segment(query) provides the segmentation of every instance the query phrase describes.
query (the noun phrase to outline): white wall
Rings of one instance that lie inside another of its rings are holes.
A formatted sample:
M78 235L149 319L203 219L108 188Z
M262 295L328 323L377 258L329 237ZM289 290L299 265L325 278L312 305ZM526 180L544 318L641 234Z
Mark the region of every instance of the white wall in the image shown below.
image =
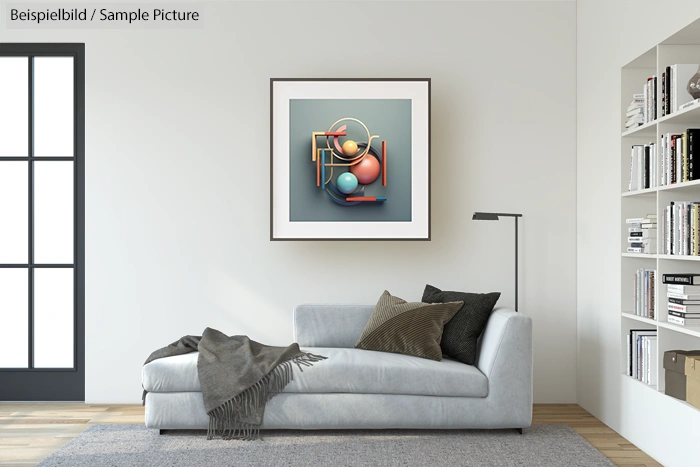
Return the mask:
M577 234L578 393L579 404L665 465L684 467L700 465L696 452L700 415L665 396L648 391L639 392L620 376L620 246L619 239L620 205L620 68L700 16L700 2L688 0L577 0L578 109L577 182L578 229Z
M575 402L576 319L575 310L575 12L574 2L520 2L468 2L216 3L204 30L23 31L1 29L2 41L86 42L86 398L88 402L139 402L141 365L151 351L186 334L198 334L208 326L278 345L291 342L291 308L302 302L375 302L385 288L406 299L419 300L426 282L448 289L504 292L500 304L513 304L512 222L471 222L473 210L522 212L520 309L534 317L536 402ZM269 77L402 77L432 77L432 242L269 242Z

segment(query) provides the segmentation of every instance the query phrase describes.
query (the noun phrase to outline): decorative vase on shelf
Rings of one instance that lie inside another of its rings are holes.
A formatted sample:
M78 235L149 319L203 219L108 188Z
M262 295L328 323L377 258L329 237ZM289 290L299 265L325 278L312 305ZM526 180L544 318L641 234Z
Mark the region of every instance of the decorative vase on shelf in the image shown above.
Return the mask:
M691 78L688 83L687 88L688 93L695 99L700 99L700 70L698 70Z

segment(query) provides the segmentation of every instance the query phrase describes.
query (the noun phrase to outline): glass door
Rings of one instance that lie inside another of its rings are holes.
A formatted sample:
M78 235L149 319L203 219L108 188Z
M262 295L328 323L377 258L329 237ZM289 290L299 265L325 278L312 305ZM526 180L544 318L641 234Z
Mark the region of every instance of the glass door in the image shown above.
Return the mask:
M23 401L84 400L84 44L4 44L0 43L0 330L4 343L0 356L0 400Z

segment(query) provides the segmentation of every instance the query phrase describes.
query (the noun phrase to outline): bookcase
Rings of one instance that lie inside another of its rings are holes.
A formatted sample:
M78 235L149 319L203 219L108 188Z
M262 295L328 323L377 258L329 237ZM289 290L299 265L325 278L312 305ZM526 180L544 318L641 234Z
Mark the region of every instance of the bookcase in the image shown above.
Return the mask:
M620 367L624 385L629 391L652 391L642 396L654 394L676 401L691 410L699 411L689 404L665 395L665 382L663 366L664 351L678 349L700 349L700 330L668 323L666 287L660 279L664 273L700 273L700 256L683 256L662 254L665 248L660 244L663 225L663 209L673 201L700 201L700 180L661 186L659 179L654 188L629 191L631 145L654 143L660 149L661 135L682 132L689 128L700 128L700 104L661 117L661 86L657 85L657 120L625 131L625 113L633 95L641 92L647 78L656 75L659 81L668 65L690 63L700 63L700 22L695 22L633 60L621 68L621 100L620 104L621 140L620 154L621 168L621 223L620 236L621 258L621 314ZM627 376L627 336L631 329L657 330L657 351L655 356L658 367L658 385L651 386ZM657 254L642 254L626 253L628 230L624 219L642 217L648 214L658 215ZM636 269L655 269L657 278L655 294L656 308L655 320L638 316L634 313L634 277ZM661 175L660 156L657 162L656 173Z

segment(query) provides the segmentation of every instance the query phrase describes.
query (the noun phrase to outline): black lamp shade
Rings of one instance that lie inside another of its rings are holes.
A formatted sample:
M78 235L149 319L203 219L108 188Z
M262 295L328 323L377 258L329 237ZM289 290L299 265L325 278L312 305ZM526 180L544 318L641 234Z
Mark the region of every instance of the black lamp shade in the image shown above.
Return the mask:
M495 213L475 212L473 215L472 220L499 220L499 216Z

